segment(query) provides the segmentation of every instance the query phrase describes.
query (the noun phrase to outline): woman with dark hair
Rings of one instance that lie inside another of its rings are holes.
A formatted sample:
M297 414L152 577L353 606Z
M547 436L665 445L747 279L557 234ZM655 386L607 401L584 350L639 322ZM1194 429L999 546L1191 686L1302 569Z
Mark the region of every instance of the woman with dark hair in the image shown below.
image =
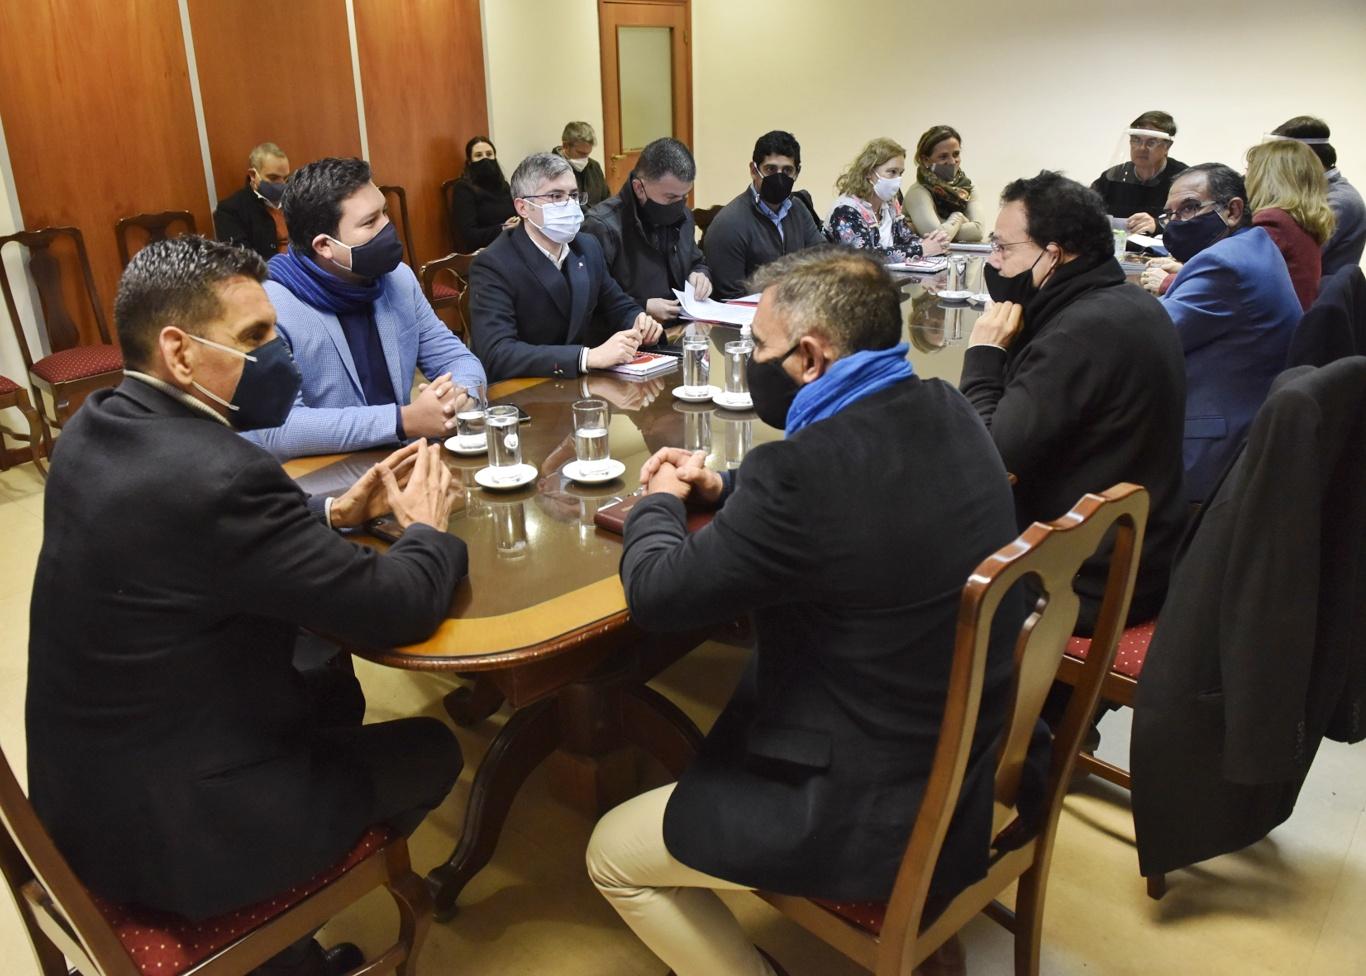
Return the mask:
M519 220L514 209L510 189L497 160L496 149L486 136L475 136L466 145L464 170L453 191L451 209L451 225L457 248L462 252L471 253L492 243L504 229L515 226Z
M983 241L985 218L972 181L961 169L961 136L953 126L936 125L921 135L916 148L916 183L906 192L904 208L917 233L923 237L941 229L950 241L969 243Z

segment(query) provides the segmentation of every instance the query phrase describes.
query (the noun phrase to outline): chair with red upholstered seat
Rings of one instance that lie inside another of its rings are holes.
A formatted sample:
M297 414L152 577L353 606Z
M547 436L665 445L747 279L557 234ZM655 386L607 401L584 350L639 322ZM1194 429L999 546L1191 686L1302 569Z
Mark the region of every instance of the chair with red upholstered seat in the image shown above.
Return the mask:
M82 234L76 227L49 227L34 231L21 231L0 237L0 287L28 376L36 394L46 452L51 453L50 428L61 428L88 394L100 388L117 385L122 380L123 358L117 346L113 345L105 314L97 293ZM51 354L34 360L15 302L13 286L3 260L5 247L12 242L28 250L28 269L38 292L43 321ZM71 244L99 339L99 344L83 343L73 315L67 307L61 258L55 249L65 241Z
M919 965L981 911L1014 932L1016 976L1038 976L1045 891L1057 823L1073 764L1111 662L1129 606L1148 509L1147 491L1124 483L1098 495L1086 494L1068 514L1052 523L1034 523L1019 539L981 563L966 584L960 605L949 690L932 770L890 898L886 903L839 903L761 892L760 896L877 976L901 976ZM1004 594L1025 577L1032 577L1043 596L1020 630L1015 649L1015 681L996 769L992 856L987 876L954 897L935 918L924 918L931 878L959 796L980 708L992 621ZM1093 641L1052 746L1041 825L1030 835L1017 810L1029 742L1078 615L1079 603L1071 585L1076 572L1112 529L1115 546ZM995 900L1014 884L1017 888L1014 911Z
M384 195L387 203L391 197L397 204L398 228L404 247L404 259L412 269L417 267L417 259L411 236L411 228L405 190L402 186L394 185L381 185L377 187ZM391 205L389 215L392 221L396 210Z
M472 336L469 320L469 270L475 254L453 253L426 263L419 269L419 277L424 293L434 310L452 307L456 308L457 322L452 329L466 345L472 348Z
M173 236L198 233L194 215L187 211L166 211L158 213L140 213L119 219L115 226L115 234L122 267L126 267L137 252L149 244ZM130 246L130 239L135 233L139 239L136 247ZM178 234L171 233L178 226Z
M4 447L3 439L5 435L28 444L33 462L41 474L47 475L42 459L42 438L41 425L37 413L30 400L28 390L6 377L0 374L0 410L12 408L19 410L27 422L29 429L27 434L12 431L0 425L0 471L5 470L9 467L7 451Z
M398 941L349 976L396 972L401 976L415 976L418 953L431 920L431 900L424 881L411 870L405 841L384 828L371 828L344 859L310 880L267 901L197 923L173 915L109 903L88 891L78 880L44 828L0 752L0 813L5 829L0 835L0 869L18 906L43 976L68 976L67 961L86 976L243 976L277 953L310 934L343 909L378 887L386 887L399 907Z

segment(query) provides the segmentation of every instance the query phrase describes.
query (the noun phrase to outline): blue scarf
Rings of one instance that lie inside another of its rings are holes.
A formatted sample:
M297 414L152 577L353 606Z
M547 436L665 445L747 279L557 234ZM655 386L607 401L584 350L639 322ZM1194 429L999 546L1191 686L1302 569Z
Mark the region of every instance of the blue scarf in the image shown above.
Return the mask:
M302 255L291 245L287 252L273 256L268 263L269 277L286 288L299 299L322 311L339 315L364 310L384 292L383 278L364 284L348 282L318 266L314 261Z
M832 416L858 400L914 376L914 371L906 357L910 346L904 342L888 349L861 351L837 360L819 379L802 387L792 402L787 415L786 434L790 436L806 426Z

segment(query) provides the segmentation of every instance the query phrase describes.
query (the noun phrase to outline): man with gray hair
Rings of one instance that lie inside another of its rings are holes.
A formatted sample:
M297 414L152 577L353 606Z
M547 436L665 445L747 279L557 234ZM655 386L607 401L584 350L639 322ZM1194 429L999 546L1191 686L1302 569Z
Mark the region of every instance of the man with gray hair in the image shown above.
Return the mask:
M265 260L288 248L288 236L281 205L285 185L290 172L289 160L282 149L273 142L262 142L249 153L245 184L242 188L220 202L213 215L216 236L219 240L251 248Z
M590 156L597 142L595 131L590 123L583 121L573 121L566 124L562 133L561 144L550 151L564 157L575 171L575 178L579 189L586 197L585 207L596 206L611 194L600 164Z
M697 172L692 154L684 144L670 137L651 141L641 152L636 166L617 195L594 207L586 219L585 229L599 238L606 262L618 284L652 316L662 322L676 319L682 310L673 293L691 283L699 300L710 296L712 289L710 274L696 241L695 224L687 203Z
M472 329L474 341L491 382L504 378L534 376L572 377L630 362L641 345L656 342L662 334L662 327L625 293L609 273L599 243L590 235L581 233L583 198L568 160L551 152L528 156L515 170L509 183L520 224L505 230L475 258L470 271ZM590 339L590 324L596 316L608 326L596 342Z
M1012 492L998 452L970 405L950 384L916 377L907 359L897 287L883 267L859 251L825 247L783 257L760 270L749 382L760 419L786 430L786 439L760 445L725 477L703 467L703 454L661 449L642 468L647 493L626 521L621 575L633 621L648 632L683 632L753 614L758 645L739 686L679 782L644 794L610 811L597 826L587 852L589 876L626 922L678 976L720 973L768 976L776 970L754 947L713 890L762 889L837 900L885 900L889 895L931 767L947 693L960 591L976 564L1016 537ZM974 745L960 800L931 888L932 910L986 873L991 830L993 745L1002 727L1012 669L1010 632L1024 620L1024 601L1012 593L992 643ZM718 509L711 524L689 535L688 507ZM957 944L945 947L943 963L962 953Z

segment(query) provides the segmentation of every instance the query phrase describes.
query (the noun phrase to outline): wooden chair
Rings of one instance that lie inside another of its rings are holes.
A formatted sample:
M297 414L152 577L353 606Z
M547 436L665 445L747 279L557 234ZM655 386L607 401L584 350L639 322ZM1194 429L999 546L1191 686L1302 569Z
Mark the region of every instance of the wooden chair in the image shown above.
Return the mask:
M86 890L55 846L0 752L0 813L6 829L0 833L0 870L17 905L43 976L68 976L67 960L83 976L242 976L290 945L306 937L333 916L377 887L386 887L398 905L400 925L397 942L349 976L396 972L401 976L415 976L417 957L431 919L431 899L424 881L411 870L406 842L385 829L372 828L347 858L305 884L276 899L195 924L170 915L113 905Z
M392 197L396 202L399 216L399 231L403 241L405 254L405 261L413 268L417 267L417 260L411 237L411 227L406 199L406 192L402 186L394 185L382 185L377 188L383 193L387 200ZM393 220L393 208L391 204L389 217Z
M452 253L442 258L430 261L421 266L418 274L424 293L434 310L452 307L456 309L458 324L451 329L472 349L472 331L470 327L470 313L469 270L475 254Z
M0 425L0 471L6 470L10 467L8 450L4 448L3 439L5 435L28 444L32 461L42 475L46 477L46 469L42 460L42 430L37 411L30 401L28 390L6 377L0 374L0 410L11 408L19 410L28 423L28 434L14 432Z
M89 392L120 383L124 361L118 347L112 344L109 328L95 287L90 263L81 232L76 227L49 227L34 231L20 231L0 238L0 286L30 382L38 399L36 405L42 420L45 453L51 454L51 427L60 429ZM29 270L39 295L41 310L51 354L34 360L15 304L13 288L3 261L4 248L13 242L29 250ZM66 302L61 261L53 247L64 241L71 241L101 342L96 345L84 345ZM49 412L47 398L53 402Z
M459 178L452 178L442 182L441 188L443 223L447 233L448 245L452 252L460 251L460 243L457 239L456 232L452 219L453 215L454 190Z
M1066 515L1048 524L1035 523L1015 541L983 562L968 581L961 600L946 708L932 770L890 898L886 903L836 903L762 892L765 900L877 976L901 976L917 966L981 911L1014 933L1016 976L1038 974L1046 882L1062 802L1080 742L1092 714L1130 602L1148 509L1148 494L1140 487L1121 483L1100 495L1088 494ZM1015 646L1016 679L996 771L992 858L987 877L955 896L935 919L923 918L931 876L960 793L980 704L992 620L1004 594L1024 577L1032 577L1044 595L1022 627ZM1041 828L1030 836L1016 810L1028 745L1080 607L1071 582L1077 570L1113 527L1115 534L1113 556L1092 649L1082 681L1077 685L1053 742ZM1018 886L1013 912L995 900L1013 884Z
M723 208L720 204L705 208L694 208L692 212L697 230L699 246L704 239L706 231L716 216Z
M159 213L142 213L122 218L115 224L115 234L122 267L126 268L134 254L148 244L174 236L197 233L197 227L193 214L186 211L167 211ZM141 243L130 249L129 235L135 228L143 233ZM179 224L181 228L177 234L172 234L171 230Z

